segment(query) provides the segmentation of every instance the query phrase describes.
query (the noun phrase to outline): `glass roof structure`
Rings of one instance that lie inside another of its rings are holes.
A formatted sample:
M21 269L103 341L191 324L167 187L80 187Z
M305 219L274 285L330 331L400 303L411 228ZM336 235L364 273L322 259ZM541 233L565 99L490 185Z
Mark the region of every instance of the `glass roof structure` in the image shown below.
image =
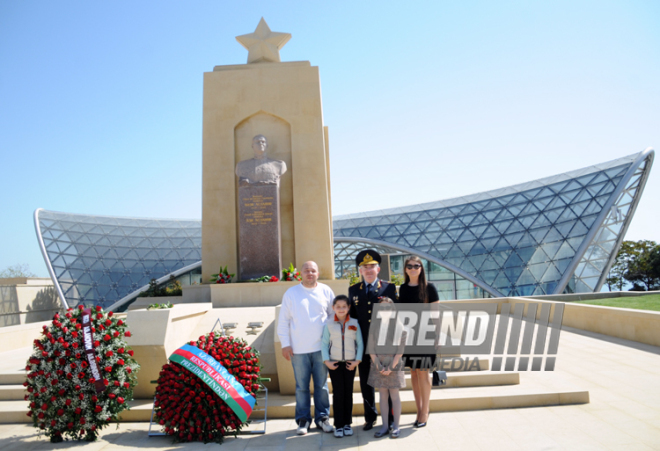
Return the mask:
M514 186L458 198L398 208L333 217L336 276L352 266L358 250L368 246L387 253L414 254L450 271L492 296L517 296L600 291L640 199L653 162L654 151L649 148L643 152L586 168ZM163 283L172 275L177 276L199 270L201 263L201 221L143 219L69 214L38 209L34 215L36 233L46 263L59 295L65 305L92 304L108 307L132 299L145 289L152 277Z
M519 296L600 291L641 195L653 161L654 150L648 149L643 152L598 165L514 186L458 198L405 207L333 217L335 243L348 242L382 246L417 255L453 271L476 284L493 296ZM339 262L345 261L345 256L340 256Z
M70 307L83 303L107 307L131 293L145 289L152 278L166 280L171 273L177 275L201 265L201 222L190 220L163 220L97 216L62 213L37 209L34 214L37 236L49 271L63 302Z

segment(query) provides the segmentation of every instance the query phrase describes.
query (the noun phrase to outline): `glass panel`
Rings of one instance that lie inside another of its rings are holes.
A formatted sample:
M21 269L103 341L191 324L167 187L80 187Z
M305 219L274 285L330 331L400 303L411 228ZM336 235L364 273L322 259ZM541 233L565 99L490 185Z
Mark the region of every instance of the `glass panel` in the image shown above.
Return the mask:
M453 272L443 267L436 264L437 263L430 262L429 280L441 280L452 279L453 281L454 276Z
M451 300L456 299L454 284L453 280L449 281L434 281L432 282L435 286L438 292L439 298L441 300Z

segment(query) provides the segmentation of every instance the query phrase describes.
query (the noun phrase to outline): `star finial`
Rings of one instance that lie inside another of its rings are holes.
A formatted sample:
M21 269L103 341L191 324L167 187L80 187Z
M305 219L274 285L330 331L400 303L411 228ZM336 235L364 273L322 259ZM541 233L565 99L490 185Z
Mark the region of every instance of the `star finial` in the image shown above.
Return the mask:
M292 34L286 33L272 32L266 22L262 17L254 33L237 36L236 39L240 44L248 50L248 59L247 63L266 62L280 62L279 50L290 40Z

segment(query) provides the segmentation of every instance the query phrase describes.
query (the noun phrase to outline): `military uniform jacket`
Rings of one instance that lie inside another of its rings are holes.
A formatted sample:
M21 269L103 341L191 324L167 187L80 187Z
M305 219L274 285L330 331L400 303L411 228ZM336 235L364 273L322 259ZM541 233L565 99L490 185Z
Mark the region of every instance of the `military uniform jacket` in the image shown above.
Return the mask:
M397 297L396 288L394 284L378 279L374 283L376 290L370 299L366 292L367 282L360 282L349 287L348 296L351 301L350 318L357 318L363 337L363 341L366 347L369 332L373 305L379 302L379 297L388 297L397 303Z

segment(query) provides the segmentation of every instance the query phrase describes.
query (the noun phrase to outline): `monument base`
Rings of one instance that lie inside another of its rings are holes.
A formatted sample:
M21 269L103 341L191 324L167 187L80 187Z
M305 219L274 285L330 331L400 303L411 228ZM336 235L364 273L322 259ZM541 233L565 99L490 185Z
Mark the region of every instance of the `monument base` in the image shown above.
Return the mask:
M183 287L183 303L197 303L212 302L213 308L230 307L262 307L279 305L286 290L300 282L280 282L266 283L238 283L193 285ZM346 278L336 280L322 280L318 281L329 286L336 295L348 293L349 282Z

